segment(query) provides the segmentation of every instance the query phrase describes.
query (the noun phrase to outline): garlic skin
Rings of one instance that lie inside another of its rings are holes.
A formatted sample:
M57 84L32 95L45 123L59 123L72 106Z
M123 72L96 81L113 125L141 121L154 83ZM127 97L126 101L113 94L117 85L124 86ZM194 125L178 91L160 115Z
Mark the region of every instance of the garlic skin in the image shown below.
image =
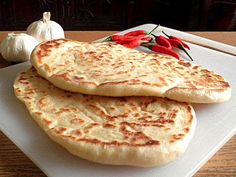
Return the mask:
M21 62L29 60L32 51L39 42L36 39L29 35L23 33L17 34L13 33L9 33L2 41L0 45L0 52L3 58L8 61L13 62Z
M41 42L54 39L65 38L64 31L62 27L57 23L54 21L50 20L50 12L44 12L43 14L43 18L40 20L34 22L29 25L27 29L27 33L35 38L40 42Z

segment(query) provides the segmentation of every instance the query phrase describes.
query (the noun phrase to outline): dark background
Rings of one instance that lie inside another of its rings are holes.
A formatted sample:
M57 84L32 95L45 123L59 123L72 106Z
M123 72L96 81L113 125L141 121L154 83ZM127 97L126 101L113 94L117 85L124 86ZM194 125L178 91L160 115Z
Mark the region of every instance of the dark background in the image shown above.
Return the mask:
M0 0L0 30L26 30L27 26L33 21L41 19L43 11L50 11L53 20L61 24L64 30L123 30L135 26L147 23L161 24L162 25L180 30L189 31L232 31L236 30L236 0Z

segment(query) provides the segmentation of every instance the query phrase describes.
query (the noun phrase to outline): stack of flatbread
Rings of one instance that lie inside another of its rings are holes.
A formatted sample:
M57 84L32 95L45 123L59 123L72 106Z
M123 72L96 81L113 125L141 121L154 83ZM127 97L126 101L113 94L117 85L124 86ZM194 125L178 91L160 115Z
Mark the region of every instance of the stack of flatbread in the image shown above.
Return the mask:
M229 83L221 76L200 66L194 65L183 60L177 60L167 55L150 54L127 48L117 44L109 43L92 43L80 42L67 39L59 39L42 43L35 48L31 57L32 68L19 74L14 84L15 94L26 106L33 118L50 137L73 154L85 159L104 164L125 165L148 167L165 164L173 160L185 151L194 133L196 125L196 119L194 111L190 103L216 103L228 100L231 95L231 89Z

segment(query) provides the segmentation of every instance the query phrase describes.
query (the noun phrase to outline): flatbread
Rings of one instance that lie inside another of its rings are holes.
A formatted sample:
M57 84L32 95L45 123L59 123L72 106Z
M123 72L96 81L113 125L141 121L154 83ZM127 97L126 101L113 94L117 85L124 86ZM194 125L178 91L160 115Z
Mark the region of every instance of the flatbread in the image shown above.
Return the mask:
M178 60L170 56L155 54L149 54L132 49L126 48L121 45L110 43L92 43L80 42L67 39L59 39L45 42L37 46L33 52L31 57L31 61L33 65L37 70L39 74L48 80L56 86L65 90L87 94L107 96L152 96L167 97L174 100L198 103L207 103L222 102L228 100L231 95L231 89L229 83L225 81L223 77L200 66L197 66L183 60Z
M14 90L17 98L23 102L34 119L49 136L50 138L58 143L72 153L84 159L104 164L125 165L147 167L165 164L175 159L185 151L194 133L196 124L196 120L194 111L191 105L169 100L165 98L151 97L108 97L85 95L66 91L59 89L43 78L38 75L35 69L31 68L30 70L21 73L14 82Z

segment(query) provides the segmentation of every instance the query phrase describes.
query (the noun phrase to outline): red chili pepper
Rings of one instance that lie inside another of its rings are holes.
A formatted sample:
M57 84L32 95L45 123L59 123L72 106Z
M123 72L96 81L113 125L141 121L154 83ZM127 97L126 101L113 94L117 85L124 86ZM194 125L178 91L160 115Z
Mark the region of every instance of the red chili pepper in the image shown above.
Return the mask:
M181 42L185 49L186 47L189 51L190 49L190 48L187 44L182 41Z
M120 44L129 48L135 48L141 45L142 42L149 42L150 38L152 39L152 38L148 36L138 35L140 36L133 37L132 40L117 40L116 43L119 44Z
M135 39L135 37L131 36L117 35L113 35L108 37L103 41L105 42L112 41L116 42L117 41L127 41L127 42L131 41Z
M108 41L115 41L113 42L121 41L125 43L131 42L132 41L136 39L140 39L145 37L145 35L133 36L118 35L113 35L111 36L110 36L104 40L105 42Z
M167 38L166 38L163 36L157 36L152 34L155 38L156 43L169 49L172 49L172 47L170 43Z
M132 41L127 43L123 43L122 41L117 41L117 43L122 45L128 48L135 48L141 45L142 41L140 39L136 39Z
M122 35L113 35L111 36L111 41L123 41L125 38L128 39L129 38ZM130 38L130 37L129 37Z
M125 34L125 36L135 36L142 35L146 35L146 31L144 30L135 30L137 31L132 31Z
M163 30L162 33L166 35L169 39L173 39L177 40L181 42L183 46L189 50L190 50L190 47L184 42L179 38L166 34Z
M155 29L154 27L150 32L146 32L145 30L138 30L129 32L124 35L127 36L132 36L145 35L149 35L150 34L160 26L158 24L156 27L155 25Z
M153 44L149 45L143 45L153 51L160 53L169 55L175 57L175 58L180 59L179 55L175 52L170 49L167 48L163 46L156 44Z
M171 38L167 40L169 40L169 41L172 46L180 49L184 51L193 62L193 59L186 50L182 43L181 42L181 41Z
M141 40L147 42L151 42L153 38L149 36L143 36L145 37L141 38Z

